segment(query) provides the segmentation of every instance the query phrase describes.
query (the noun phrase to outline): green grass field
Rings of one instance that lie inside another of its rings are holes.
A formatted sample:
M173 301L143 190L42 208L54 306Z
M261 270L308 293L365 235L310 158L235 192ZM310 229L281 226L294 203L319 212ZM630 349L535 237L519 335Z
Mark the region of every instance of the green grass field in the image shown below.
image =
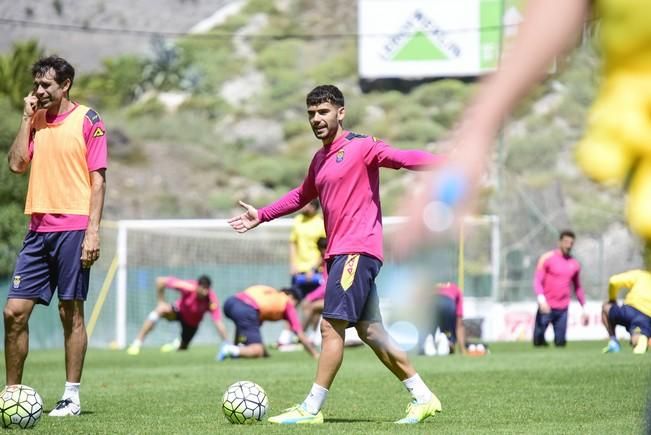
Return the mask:
M82 386L82 417L57 419L44 416L33 431L40 433L116 434L121 433L138 434L264 433L268 434L311 433L365 434L403 432L407 433L476 434L482 433L617 434L641 433L651 356L633 356L628 348L620 354L602 355L599 342L570 343L566 349L534 349L527 343L493 344L487 357L412 357L417 370L443 402L443 413L418 426L397 428L392 422L401 417L409 399L401 384L384 368L367 348L347 349L344 363L324 408L326 423L320 426L280 427L264 422L251 427L236 426L226 422L221 412L221 396L228 385L239 380L251 380L263 386L269 395L272 414L301 401L311 385L316 365L303 352L285 353L272 352L272 357L264 360L230 360L219 363L213 360L215 347L196 347L185 353L162 354L155 348L145 348L139 357L129 357L123 352L92 349L88 352ZM62 393L64 376L62 351L31 351L27 361L24 383L37 389L42 396L48 412Z

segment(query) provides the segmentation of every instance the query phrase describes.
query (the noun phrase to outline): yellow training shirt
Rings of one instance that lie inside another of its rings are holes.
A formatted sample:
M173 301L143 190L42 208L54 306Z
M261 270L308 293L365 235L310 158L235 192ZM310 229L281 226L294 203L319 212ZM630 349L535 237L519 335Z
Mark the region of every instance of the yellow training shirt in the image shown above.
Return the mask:
M615 300L620 289L624 288L628 290L624 300L624 304L628 305L651 317L651 273L643 270L632 270L624 273L611 276L609 283L609 300Z

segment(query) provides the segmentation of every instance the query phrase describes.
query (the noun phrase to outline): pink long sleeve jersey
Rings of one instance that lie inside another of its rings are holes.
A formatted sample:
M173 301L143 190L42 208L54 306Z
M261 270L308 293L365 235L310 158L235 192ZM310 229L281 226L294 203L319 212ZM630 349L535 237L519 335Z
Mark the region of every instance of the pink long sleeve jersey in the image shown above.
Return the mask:
M302 184L289 192L277 201L259 210L259 217L262 223L297 211L310 201L318 196L322 205L327 238L326 259L335 255L355 253L365 254L383 261L381 207L379 193L379 168L383 167L397 169L425 170L430 169L442 161L442 157L423 151L397 149L374 137L344 131L332 144L324 146L316 152L309 167L307 175Z
M552 309L567 309L570 302L571 287L573 287L577 298L582 306L585 304L585 294L580 282L580 264L576 259L570 256L565 257L559 249L545 253L540 259L535 272L534 281L534 290L537 295L544 295L547 302Z

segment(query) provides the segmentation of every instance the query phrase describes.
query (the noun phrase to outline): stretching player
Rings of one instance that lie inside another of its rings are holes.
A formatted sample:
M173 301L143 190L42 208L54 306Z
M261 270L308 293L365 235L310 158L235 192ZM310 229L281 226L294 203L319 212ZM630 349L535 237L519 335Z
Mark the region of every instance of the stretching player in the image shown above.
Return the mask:
M254 285L228 298L224 305L224 314L234 322L236 327L234 344L224 344L217 356L217 360L221 361L227 358L258 358L267 356L260 332L260 327L264 321L272 321L285 320L289 325L290 330L294 332L305 349L314 359L319 355L304 334L295 306L298 298L293 288L280 291L268 286L260 285Z
M161 317L169 321L178 321L181 326L181 337L178 350L186 350L197 331L200 323L205 313L210 312L214 324L220 337L224 341L228 340L225 327L221 319L219 300L211 287L211 279L203 274L196 280L183 280L173 277L158 277L156 283L158 304L154 310L150 312L137 337L126 351L131 355L138 355L145 338L154 328L156 324ZM166 288L173 289L180 293L180 297L172 304L166 301L164 295ZM177 350L165 344L160 350L164 351Z
M643 270L632 270L619 274L613 275L609 280L609 294L608 301L603 304L602 315L602 321L608 332L610 338L608 346L604 349L605 353L620 351L620 346L615 334L615 326L622 325L627 329L631 336L631 343L634 347L633 354L643 354L647 351L648 339L651 335L651 273ZM627 290L623 305L618 305L616 301L618 293L623 289Z
M307 96L307 112L310 125L316 137L322 142L322 146L315 154L303 183L275 202L259 210L240 201L246 212L229 220L231 226L240 233L253 229L261 223L295 212L318 196L323 209L327 240L326 258L328 273L323 318L321 322L322 348L315 381L304 402L277 416L269 418L270 423L293 424L310 424L323 423L322 407L343 359L345 329L355 325L359 336L372 349L383 364L401 381L414 398L408 407L407 416L396 423L411 424L420 422L441 410L441 404L416 372L406 355L391 338L383 326L375 280L383 262L382 241L383 236L379 189L379 170L384 167L395 169L405 168L414 170L431 168L439 162L439 158L423 151L397 149L374 137L357 134L342 128L345 115L344 98L339 89L331 85L315 87Z

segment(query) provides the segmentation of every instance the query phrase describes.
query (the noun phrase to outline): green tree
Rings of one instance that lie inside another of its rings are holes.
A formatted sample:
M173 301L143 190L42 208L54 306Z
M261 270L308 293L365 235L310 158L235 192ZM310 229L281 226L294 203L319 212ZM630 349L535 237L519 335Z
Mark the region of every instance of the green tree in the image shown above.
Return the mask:
M13 140L20 121L20 111L15 110L7 97L0 97L0 111L3 115L0 119L0 278L8 276L12 273L16 256L25 232L27 219L23 213L23 205L26 192L27 177L12 174L9 170L5 157Z
M39 58L43 55L43 51L34 40L14 44L12 51L4 56L0 56L0 94L7 96L12 107L17 110L22 110L24 104L23 100L26 95L32 86L31 65Z
M26 191L26 177L12 174L9 170L5 157L13 140L20 121L20 114L23 108L24 98L32 86L31 65L43 55L43 51L38 45L36 41L28 41L14 44L12 51L0 58L0 116L0 277L8 276L12 273L16 256L26 229L26 218L23 212L23 204Z

